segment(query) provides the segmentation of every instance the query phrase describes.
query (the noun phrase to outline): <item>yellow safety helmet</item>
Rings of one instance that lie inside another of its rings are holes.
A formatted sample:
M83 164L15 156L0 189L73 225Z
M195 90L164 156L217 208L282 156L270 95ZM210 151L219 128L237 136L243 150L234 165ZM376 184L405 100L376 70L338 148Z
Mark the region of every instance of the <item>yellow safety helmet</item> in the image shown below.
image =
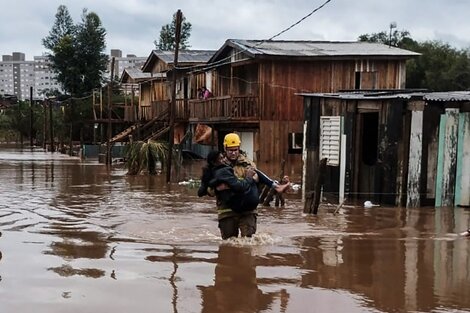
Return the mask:
M235 133L228 133L224 138L224 146L225 148L230 147L239 147L241 143L241 141L239 135Z

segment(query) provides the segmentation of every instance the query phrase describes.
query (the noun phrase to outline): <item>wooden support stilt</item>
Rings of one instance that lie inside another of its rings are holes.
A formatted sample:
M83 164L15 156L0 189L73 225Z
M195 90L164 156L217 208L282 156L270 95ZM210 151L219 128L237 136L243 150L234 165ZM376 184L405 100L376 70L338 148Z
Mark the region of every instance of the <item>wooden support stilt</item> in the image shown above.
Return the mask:
M306 199L304 207L304 213L310 213L317 214L321 196L321 192L324 181L325 173L326 169L327 159L323 158L320 162L318 167L315 184L313 191L306 193Z

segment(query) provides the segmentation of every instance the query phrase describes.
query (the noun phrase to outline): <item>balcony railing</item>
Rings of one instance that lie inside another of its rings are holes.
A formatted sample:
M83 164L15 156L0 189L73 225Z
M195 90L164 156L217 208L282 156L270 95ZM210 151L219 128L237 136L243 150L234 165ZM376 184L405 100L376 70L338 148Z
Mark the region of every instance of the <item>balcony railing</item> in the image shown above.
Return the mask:
M221 96L203 100L192 100L176 99L175 120L186 121L189 119L199 121L237 120L250 121L259 119L259 108L258 97L252 96ZM150 106L144 106L140 107L140 117L144 120L150 120L154 117L167 110L169 105L169 100L162 101L152 101Z
M150 120L156 116L159 116L163 112L167 111L169 106L169 100L162 100L160 101L152 101L150 106L143 106L140 108L141 112L141 118L144 120ZM189 116L189 108L186 100L182 99L177 99L176 101L175 116L175 120L188 120Z
M207 120L256 120L259 116L259 108L258 97L252 96L222 96L220 97L216 97L204 100L189 100L189 118L193 120L198 120L202 121Z

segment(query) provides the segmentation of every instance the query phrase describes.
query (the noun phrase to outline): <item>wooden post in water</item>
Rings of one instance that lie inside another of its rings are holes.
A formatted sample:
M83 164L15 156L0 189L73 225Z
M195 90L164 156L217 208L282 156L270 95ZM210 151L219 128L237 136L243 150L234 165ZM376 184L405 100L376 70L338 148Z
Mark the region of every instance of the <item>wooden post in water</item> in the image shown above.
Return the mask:
M111 113L112 115L111 102L112 84L114 73L114 69L115 59L113 56L111 63L111 69L110 80L107 87L107 100L108 114L107 135L107 147L106 160L106 164L111 164L112 162L112 147L111 142L112 134Z
M30 122L29 127L30 145L31 150L33 147L33 88L31 85L30 90Z
M304 207L304 213L310 213L317 214L321 196L321 190L324 182L327 160L326 158L322 158L318 166L315 184L314 191L308 192L306 195L306 199Z
M166 182L169 183L171 179L171 167L173 156L174 135L174 131L176 99L176 82L178 58L179 45L181 29L182 15L181 9L176 12L176 19L175 42L175 49L173 66L173 75L172 96L171 101L169 107L169 139L168 152L167 165Z
M47 102L49 106L49 127L50 145L50 150L51 152L55 152L54 138L53 127L53 120L52 107L52 103L49 99Z
M46 104L46 100L44 100L42 101L43 113L43 149L46 150L47 146L47 117Z

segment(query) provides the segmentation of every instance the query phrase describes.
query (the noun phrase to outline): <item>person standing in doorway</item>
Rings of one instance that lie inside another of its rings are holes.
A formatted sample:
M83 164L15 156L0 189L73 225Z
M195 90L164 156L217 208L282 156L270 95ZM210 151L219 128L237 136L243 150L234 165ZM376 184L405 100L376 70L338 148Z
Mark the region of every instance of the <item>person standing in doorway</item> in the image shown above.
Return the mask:
M209 89L204 86L202 88L202 92L203 98L204 100L208 99L212 97L212 94Z

